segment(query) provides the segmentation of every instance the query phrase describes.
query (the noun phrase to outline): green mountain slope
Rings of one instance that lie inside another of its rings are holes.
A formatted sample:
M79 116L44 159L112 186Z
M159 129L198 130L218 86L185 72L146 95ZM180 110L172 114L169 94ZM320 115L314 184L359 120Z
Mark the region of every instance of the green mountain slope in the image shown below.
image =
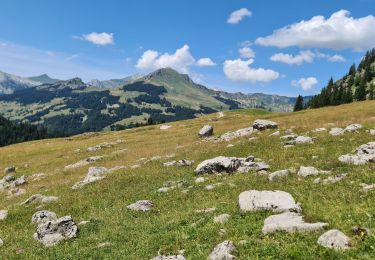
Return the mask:
M50 77L46 74L42 74L42 75L30 77L28 79L32 80L33 81L40 82L42 84L50 84L55 83L61 80L57 79L54 79Z

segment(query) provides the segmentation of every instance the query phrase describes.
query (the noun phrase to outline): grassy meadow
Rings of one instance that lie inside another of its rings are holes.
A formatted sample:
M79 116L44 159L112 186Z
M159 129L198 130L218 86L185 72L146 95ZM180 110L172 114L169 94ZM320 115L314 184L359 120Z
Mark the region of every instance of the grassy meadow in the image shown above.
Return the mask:
M188 259L206 259L216 244L226 240L232 240L237 248L236 256L240 259L375 259L375 236L361 237L354 234L351 230L353 226L367 227L375 232L375 191L366 193L361 192L361 183L375 184L375 164L358 166L341 164L337 158L343 154L350 153L357 147L375 139L365 130L375 128L375 101L369 101L294 113L270 113L260 110L241 110L225 112L223 117L213 114L196 119L171 123L172 127L166 130L159 130L160 125L150 126L116 132L104 132L58 139L36 141L0 148L0 169L13 165L17 167L16 176L44 173L48 176L38 181L31 181L20 187L26 190L26 194L8 199L6 192L0 193L0 209L10 210L7 219L0 222L0 237L5 243L0 249L0 259L150 259L160 254L171 255L185 249L184 256ZM317 239L324 231L290 234L281 232L265 235L261 232L264 220L272 212L242 213L238 206L238 194L249 189L266 190L281 190L291 193L296 200L301 203L306 221L329 223L329 228L338 228L352 239L352 249L343 252L326 249L317 245ZM314 177L301 179L295 174L270 183L266 176L256 176L252 173L217 176L205 176L206 182L195 184L194 168L202 161L219 155L242 157L252 155L263 160L271 166L270 172L303 165L331 171L335 174L348 173L347 178L333 185L313 184ZM32 238L36 228L31 222L31 215L41 209L53 211L59 216L71 215L76 223L87 219L90 223L79 227L78 237L49 248L44 247ZM289 127L298 134L316 137L315 143L284 148L279 136L269 136L275 130L269 130L227 142L206 142L199 139L197 133L204 124L213 125L215 135L251 126L253 121L259 118L272 120L278 123L282 136ZM78 190L72 190L71 186L85 177L89 166L103 166L109 168L122 165L128 168L108 174L104 180L90 184ZM314 133L310 130L321 127L344 127L351 123L360 123L365 127L358 133L347 133L342 136L331 137L328 132ZM36 193L60 197L57 202L43 205L19 205L27 198ZM155 209L145 213L129 211L126 206L142 198L154 201ZM94 155L103 155L104 159L87 166L68 171L63 170L65 166ZM164 194L157 191L165 181L184 180L187 187L173 189ZM163 167L161 163L179 159L195 160L193 167ZM105 142L112 142L119 139L125 142L94 152L87 152L86 148ZM232 216L226 224L214 224L213 217L226 212ZM216 211L212 213L196 213L194 210L215 207ZM221 183L212 190L206 190L205 185ZM157 155L159 159L147 161ZM248 243L239 243L244 239Z

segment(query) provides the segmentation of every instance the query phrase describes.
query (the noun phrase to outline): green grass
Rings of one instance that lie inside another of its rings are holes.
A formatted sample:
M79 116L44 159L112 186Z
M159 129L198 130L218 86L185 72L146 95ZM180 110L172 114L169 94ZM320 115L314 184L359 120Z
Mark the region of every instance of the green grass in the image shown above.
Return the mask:
M156 125L118 132L97 133L91 136L79 135L70 140L58 139L37 141L0 148L0 169L14 164L18 167L16 176L45 172L49 177L40 181L32 181L24 186L28 194L7 200L6 193L0 194L0 209L9 209L9 217L0 223L0 237L6 242L0 249L1 259L149 259L157 255L159 251L166 254L175 254L180 250L185 250L186 259L206 259L215 245L228 239L236 243L238 259L372 259L375 254L375 239L373 235L363 239L354 235L351 231L352 226L362 226L375 230L375 208L374 204L375 192L361 193L359 183L375 183L374 164L362 166L344 165L337 160L338 156L348 153L360 145L375 139L364 130L375 127L375 103L370 101L341 106L286 114L267 113L261 110L243 110L226 112L224 117L218 119L216 114L190 120L171 123L172 128L162 131ZM238 206L238 194L249 189L266 190L282 190L291 193L302 206L305 219L312 222L329 222L329 228L338 228L352 238L353 248L342 253L320 247L316 241L323 231L310 233L288 234L282 232L266 235L261 233L263 221L271 212L241 213ZM240 157L250 155L261 158L271 166L271 171L300 166L314 166L323 170L331 170L333 174L348 173L348 177L340 182L328 185L312 184L314 178L299 179L296 174L270 183L265 176L255 176L251 173L226 176L206 176L206 183L195 184L194 168L203 160L219 155ZM44 205L43 209L52 210L60 216L71 215L77 223L83 220L91 220L88 224L80 227L79 237L62 243L52 248L45 248L31 238L37 228L30 223L32 214L37 211L36 205L20 206L19 203L35 193L58 196L59 202ZM285 149L278 137L270 137L271 131L252 135L259 138L249 142L248 137L220 143L200 142L196 134L203 124L212 124L216 135L249 126L255 118L268 118L278 122L282 132L292 126L296 133L317 137L316 143ZM132 166L141 158L150 158L157 155L164 156L175 152L175 159L190 159L195 161L194 167L180 168L176 167L164 168L161 163L172 159L163 159L147 163L139 168L122 170L111 174L104 180L86 186L80 190L71 190L71 186L85 176L88 167L66 172L62 170L64 166L92 155L107 155L105 159L92 165L110 167L121 165ZM339 126L345 126L350 123L362 123L366 127L359 134L353 133L331 138L327 132L316 134L308 132L319 127L328 127L329 122ZM125 207L139 199L151 199L156 206L150 213L133 213ZM187 193L182 192L185 188L172 190L167 193L156 193L157 189L170 180L185 180L188 186L192 186ZM123 139L125 143L93 153L86 152L86 148L106 141L112 141ZM232 216L226 224L213 224L213 217L226 212ZM194 210L216 206L216 212L207 214L197 214ZM219 182L223 184L210 191L203 189L207 185ZM111 242L109 247L97 248L98 243ZM117 154L112 152L128 147L128 152ZM248 240L246 245L239 245L239 240ZM223 228L227 231L221 236L218 232ZM233 143L235 147L227 148L228 143ZM73 153L78 148L82 149L81 153ZM319 156L314 161L311 156Z

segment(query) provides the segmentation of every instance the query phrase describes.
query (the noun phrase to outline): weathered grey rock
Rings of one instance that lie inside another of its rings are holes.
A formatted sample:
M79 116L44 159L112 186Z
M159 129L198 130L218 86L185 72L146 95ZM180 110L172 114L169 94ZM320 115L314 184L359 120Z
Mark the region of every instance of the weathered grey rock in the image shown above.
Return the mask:
M256 173L257 172L262 171L266 171L270 169L270 166L267 164L263 162L256 162L258 163L254 163Z
M47 196L39 194L34 194L21 204L24 205L35 203L49 203L54 202L58 200L58 197L54 196Z
M11 166L4 169L4 174L9 174L17 172L16 171L16 167L15 166Z
M206 186L205 189L208 190L212 190L218 186L222 185L222 183L214 183L216 184L211 184Z
M201 137L209 137L213 135L213 127L209 125L206 125L204 126L200 129L198 134L200 138Z
M306 166L301 166L297 174L298 176L302 177L315 176L319 175L319 170L314 167L309 167L311 166L305 167Z
M36 173L32 175L31 174L30 179L34 181L38 181L45 178L46 177L48 176L44 173Z
M314 142L313 138L305 136L297 136L292 138L290 135L290 139L289 137L288 141L284 142L284 145L294 145L308 143L312 143Z
M332 184L340 181L344 179L345 177L346 179L347 174L336 174L338 175L331 176L327 178L322 181L323 184Z
M7 196L8 200L10 198L16 197L22 195L26 193L26 190L21 188L15 187L13 188L12 188L7 192Z
M151 260L185 260L185 257L182 255L174 255L168 256L160 255L156 257Z
M172 127L169 125L161 125L160 128L160 130L166 130Z
M48 221L51 221L57 219L57 215L53 212L45 210L41 210L33 214L31 220L32 223L38 225Z
M265 219L263 228L262 230L263 234L271 233L278 231L285 231L289 233L298 232L309 232L323 229L325 227L329 225L326 223L308 223L304 222L303 217L299 213L289 212L285 212L277 215L272 215Z
M232 241L227 240L217 245L210 254L208 258L211 260L229 260L237 258L233 255L231 254L234 253L236 251L236 247L234 245Z
M201 209L195 210L195 213L211 213L217 210L215 209L217 208L213 207L211 208Z
M325 128L317 128L312 131L317 133L327 131L327 129Z
M91 183L101 180L105 178L107 173L109 172L107 168L103 167L90 167L87 174L83 180L79 182L78 182L72 186L72 189L79 189L88 184Z
M358 165L362 165L371 162L375 162L375 142L370 142L368 143L360 146L355 150L356 154L348 154L340 156L338 159L343 163Z
M267 129L273 129L278 128L278 124L272 121L268 120L256 119L253 124L253 128L261 131Z
M153 202L149 200L140 200L136 202L127 206L127 208L132 210L135 211L141 211L143 212L150 211L154 206Z
M167 167L174 166L184 167L185 166L191 166L193 163L193 161L182 159L183 160L173 161L163 163L163 166Z
M346 132L356 132L363 127L362 126L361 124L351 124L347 126L344 130Z
M199 164L196 169L195 172L197 174L202 174L206 173L210 174L215 173L223 173L221 172L229 173L235 173L240 166L241 164L241 160L235 157L228 157L220 156L215 158L206 160Z
M78 227L70 216L66 216L53 220L44 222L38 225L36 233L34 235L34 239L38 241L47 247L56 245L61 241L71 239L76 237L78 232Z
M299 136L295 134L288 134L290 135L281 136L280 139L283 140L289 141L292 140L294 140Z
M369 130L369 131L371 135L375 135L375 129L373 129Z
M105 157L101 156L93 156L86 159L79 161L76 163L69 165L68 165L64 167L64 171L66 171L74 169L85 166L89 165L89 164L103 159Z
M111 143L106 142L99 144L92 147L88 147L87 150L89 152L95 152L104 148L110 148L114 146L114 145L118 143L116 142Z
M272 136L280 136L280 131L277 131L271 134L269 135Z
M375 189L375 184L372 184L370 185L362 183L361 185L362 187L363 192L368 192Z
M340 231L336 229L333 229L326 232L322 235L320 236L318 240L318 244L322 246L327 248L331 248L337 250L342 250L349 249L350 247L350 239L345 234Z
M22 176L18 178L12 183L13 188L14 187L15 187L23 185L27 183L27 178L26 176Z
M229 214L222 214L217 216L215 216L213 221L215 222L213 223L219 224L223 224L227 222L229 220L230 216Z
M0 221L3 220L5 220L7 218L8 214L8 210L0 210Z
M291 211L297 212L301 212L301 208L295 201L291 194L283 191L264 191L251 190L243 192L239 195L239 205L241 210L246 212L247 211L256 211L271 210L276 213Z
M284 170L280 170L269 174L268 177L269 181L273 181L280 178L288 176L290 172L288 171L290 170L286 169Z
M248 127L250 128L245 128L237 130L238 131L224 133L224 134L219 137L218 141L229 141L233 139L246 136L251 135L254 131L253 127Z
M344 129L340 128L331 128L330 132L329 133L330 135L335 136L343 135L344 133Z

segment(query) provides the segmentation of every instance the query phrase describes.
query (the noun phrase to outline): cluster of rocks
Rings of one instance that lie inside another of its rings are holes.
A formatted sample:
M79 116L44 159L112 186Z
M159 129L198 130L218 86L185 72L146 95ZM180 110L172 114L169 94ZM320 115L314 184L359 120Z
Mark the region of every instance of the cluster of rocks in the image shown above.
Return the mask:
M99 161L103 159L105 157L101 156L91 156L93 157L89 157L83 160L81 160L73 164L65 166L64 169L64 171L72 170L77 168L86 166L97 161Z
M287 146L292 146L300 144L309 143L313 143L314 141L314 139L310 137L306 136L301 136L294 134L290 134L280 137L280 139L284 140L284 145Z
M205 160L198 165L195 171L196 174L211 174L222 173L233 174L238 172L245 173L249 172L251 170L255 170L255 172L267 171L270 167L268 165L255 159L253 155L246 158L228 157L223 156L219 156L212 159Z
M244 128L231 132L227 132L221 135L219 138L215 139L215 141L229 141L233 139L250 135L255 132L254 128L252 127L247 127L249 128Z
M181 159L183 160L173 161L163 163L163 166L167 167L176 166L182 167L187 166L191 166L193 163L193 161L189 160Z
M375 142L369 142L369 143L359 146L355 151L356 154L348 154L340 156L338 159L343 163L358 165L362 165L371 162L375 162Z
M333 136L337 136L342 135L347 132L358 132L358 130L362 128L362 125L358 124L351 124L344 128L331 128L329 134Z
M8 190L7 195L7 199L17 196L21 195L26 193L26 190L19 187L27 183L27 176L23 176L16 178L12 173L16 171L6 171L8 172L0 181L0 191Z
M124 141L119 139L120 140L117 140L113 142L106 142L96 145L92 147L87 148L87 151L90 152L95 152L104 148L110 148L118 144L124 143Z
M33 214L31 221L33 224L37 225L37 229L34 235L34 239L41 243L47 247L53 246L57 244L61 241L71 239L76 237L78 233L78 228L71 216L66 216L59 218L57 216L54 212L43 210L37 212Z

